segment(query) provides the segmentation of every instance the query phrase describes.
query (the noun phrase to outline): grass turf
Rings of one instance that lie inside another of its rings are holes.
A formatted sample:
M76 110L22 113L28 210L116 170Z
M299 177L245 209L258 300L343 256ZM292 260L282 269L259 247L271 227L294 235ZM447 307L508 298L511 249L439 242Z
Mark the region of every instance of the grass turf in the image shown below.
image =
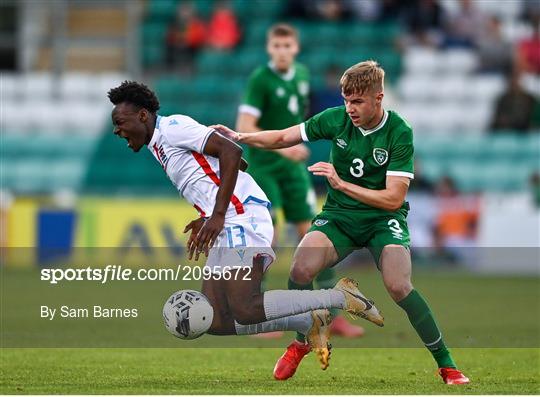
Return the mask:
M330 368L324 372L319 369L313 355L306 357L296 376L285 382L278 382L272 379L272 365L282 350L262 348L202 349L2 349L0 394L39 394L43 393L68 394L536 394L540 392L539 371L540 350L536 348L524 349L453 349L456 358L473 382L466 386L447 386L437 377L429 354L423 349L334 349Z
M312 354L306 358L296 376L285 382L273 381L272 367L292 335L276 341L265 341L244 337L204 337L191 342L175 340L163 330L161 316L162 300L177 288L198 288L198 283L118 283L103 285L88 283L69 283L59 286L50 286L40 281L34 272L4 270L1 277L2 297L0 368L0 394L471 394L540 394L539 279L523 277L495 277L456 273L418 271L414 278L416 287L427 297L451 347L457 363L472 380L471 386L447 387L435 373L435 364L426 349L416 347L421 345L402 311L387 297L377 272L345 269L338 274L357 278L366 294L374 299L386 316L386 327L379 328L364 322L367 332L363 339L352 341L335 338L330 369L321 372ZM141 308L139 319L122 321L84 319L51 321L39 318L39 304L85 304L101 302L120 306L131 303ZM287 269L272 269L268 288L283 288ZM57 348L76 345L88 348ZM109 345L116 348L96 348Z

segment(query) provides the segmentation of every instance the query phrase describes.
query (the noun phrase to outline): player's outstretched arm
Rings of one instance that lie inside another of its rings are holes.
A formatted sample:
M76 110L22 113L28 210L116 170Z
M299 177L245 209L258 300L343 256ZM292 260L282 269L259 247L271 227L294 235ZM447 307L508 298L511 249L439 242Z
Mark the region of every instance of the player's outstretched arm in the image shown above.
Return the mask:
M343 180L340 178L332 164L324 162L319 162L307 168L315 175L326 177L331 187L344 193L350 197L363 203L373 207L389 211L397 211L404 202L410 182L409 178L401 176L386 176L386 188L381 190L368 189Z
M277 149L290 147L302 143L302 139L299 124L282 130L271 130L249 133L239 133L223 125L218 124L210 126L226 137L235 142L243 143L255 147L269 149Z
M303 143L286 148L272 149L271 150L290 160L297 162L302 162L306 161L310 154L309 150ZM241 133L254 133L262 131L257 125L259 117L241 111L238 116L235 130Z

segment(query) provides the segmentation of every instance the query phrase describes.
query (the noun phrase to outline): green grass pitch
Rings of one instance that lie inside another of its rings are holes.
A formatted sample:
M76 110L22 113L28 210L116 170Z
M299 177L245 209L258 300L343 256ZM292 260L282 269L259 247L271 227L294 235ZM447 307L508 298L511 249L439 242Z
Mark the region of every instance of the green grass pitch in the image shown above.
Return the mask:
M387 296L377 271L345 268L338 271L338 275L355 277L366 295L373 297L385 315L386 325L382 329L365 322L366 337L353 341L335 338L329 370L321 371L313 355L307 356L295 377L285 382L273 381L272 368L291 338L292 333L277 341L265 341L236 336L223 338L207 336L191 342L177 340L166 333L162 324L160 309L165 298L180 285L163 283L119 283L100 286L82 283L74 283L51 287L38 280L33 273L3 269L2 274L2 296L0 368L0 394L333 394L540 394L540 291L538 278L481 276L456 272L418 271L413 278L415 285L428 299L458 364L472 380L472 385L449 387L441 382L430 354L423 348L402 311ZM112 322L61 322L36 319L37 304L96 301L123 303L141 300L141 321L136 323ZM98 346L96 336L118 338L111 345L127 340L132 347L116 348L42 348L47 340L58 344L58 336L70 329L93 346ZM284 288L288 267L278 265L269 272L268 288ZM199 288L198 283L181 284L179 288ZM136 324L129 334L124 330L126 325Z
M201 349L7 349L2 352L2 375L0 381L0 394L37 394L46 393L77 394L536 394L540 393L539 372L539 349L455 349L454 354L473 382L468 386L447 386L437 377L429 354L422 349L380 348L335 350L332 354L331 366L325 371L320 371L313 355L307 356L295 377L282 383L272 379L272 366L282 350L273 348L223 348Z

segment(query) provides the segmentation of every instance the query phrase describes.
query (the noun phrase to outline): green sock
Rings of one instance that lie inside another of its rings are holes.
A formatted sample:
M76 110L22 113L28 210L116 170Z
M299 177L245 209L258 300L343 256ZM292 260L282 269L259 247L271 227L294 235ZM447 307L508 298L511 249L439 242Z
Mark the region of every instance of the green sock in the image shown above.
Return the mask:
M313 290L313 283L305 284L306 285L298 284L296 283L289 278L288 283L288 289L291 290ZM304 335L298 332L296 334L296 340L304 344L306 340Z
M337 283L335 270L332 268L327 268L318 274L315 280L317 285L317 289L330 289L334 287ZM331 308L333 309L329 309L333 317L337 316L340 310L336 308Z
M410 294L397 304L406 312L411 323L425 345L431 353L438 364L439 368L446 367L457 368L442 338L442 334L439 329L432 313L427 303L420 293L413 289Z

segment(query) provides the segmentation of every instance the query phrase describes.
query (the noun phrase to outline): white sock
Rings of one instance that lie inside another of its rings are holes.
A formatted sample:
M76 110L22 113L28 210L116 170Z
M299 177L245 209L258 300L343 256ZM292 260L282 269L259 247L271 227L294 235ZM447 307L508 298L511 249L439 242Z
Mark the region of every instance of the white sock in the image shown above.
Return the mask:
M310 312L303 313L292 316L284 317L255 324L247 325L241 325L235 321L235 326L237 335L248 335L278 331L296 331L303 334L307 334L312 325L313 321Z
M346 304L344 292L332 289L325 290L273 290L264 292L263 300L265 313L267 320L269 320L325 308L329 309L333 308L344 309Z

